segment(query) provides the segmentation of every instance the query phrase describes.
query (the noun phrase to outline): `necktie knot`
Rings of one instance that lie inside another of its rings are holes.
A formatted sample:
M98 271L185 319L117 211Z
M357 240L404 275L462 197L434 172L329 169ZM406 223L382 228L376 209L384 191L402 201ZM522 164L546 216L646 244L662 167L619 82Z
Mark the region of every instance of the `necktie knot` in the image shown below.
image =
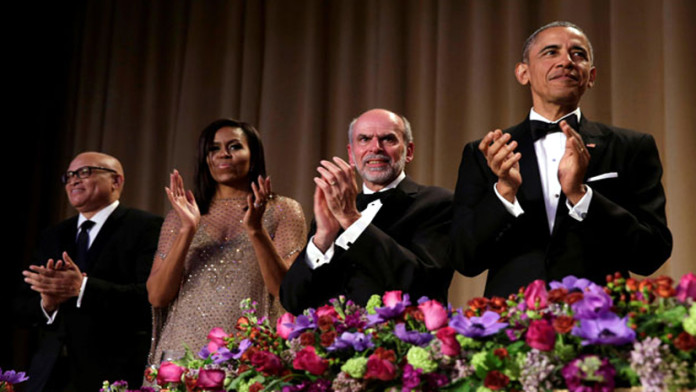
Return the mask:
M80 226L81 232L89 232L91 228L95 225L95 222L90 220L85 220Z
M376 192L369 194L361 193L357 195L356 204L358 211L362 211L372 202L378 199L383 200L388 196L393 193L394 189L390 189L385 191L380 192Z
M566 121L570 127L577 131L578 127L577 117L574 113L554 123L550 123L542 121L536 120L530 120L531 135L534 142L544 137L548 134L556 132L561 132L560 121Z

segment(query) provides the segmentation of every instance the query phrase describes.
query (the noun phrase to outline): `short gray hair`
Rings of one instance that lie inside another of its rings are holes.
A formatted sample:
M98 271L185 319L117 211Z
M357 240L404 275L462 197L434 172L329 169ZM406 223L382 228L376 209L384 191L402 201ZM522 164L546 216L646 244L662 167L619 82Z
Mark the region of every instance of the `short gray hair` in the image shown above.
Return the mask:
M413 138L412 131L410 123L405 116L395 113L402 121L404 125L403 134L404 140L407 144L412 142ZM355 117L350 123L348 133L349 143L352 144L354 130L354 126L357 121L359 117Z
M554 21L543 26L539 28L530 35L526 40L523 47L522 56L522 62L528 63L529 57L529 52L531 47L534 43L538 35L542 32L550 28L557 27L567 27L575 29L582 33L585 37L589 47L590 57L590 63L593 64L594 62L594 56L593 47L586 33L578 26L570 22L566 21Z

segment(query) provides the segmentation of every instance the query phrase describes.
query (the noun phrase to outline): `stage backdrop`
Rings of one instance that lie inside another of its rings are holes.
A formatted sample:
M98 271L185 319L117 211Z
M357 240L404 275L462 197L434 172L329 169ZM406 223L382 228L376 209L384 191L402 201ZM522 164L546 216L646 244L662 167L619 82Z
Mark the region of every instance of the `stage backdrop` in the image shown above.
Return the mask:
M690 0L594 1L428 1L422 0L328 1L84 0L36 11L27 22L39 19L23 50L41 65L27 65L38 71L28 85L46 89L35 96L36 116L28 120L38 131L35 151L29 152L31 172L24 175L31 182L24 200L29 216L23 231L25 255L34 245L37 229L73 214L57 179L73 155L84 150L100 150L121 158L127 175L123 203L162 214L169 209L163 189L173 168L179 169L190 186L196 142L200 130L213 119L231 116L257 125L266 144L267 162L275 191L301 201L309 220L315 171L318 161L335 155L346 158L347 126L351 119L368 108L383 107L404 114L412 123L415 139L415 158L406 171L419 182L453 189L463 144L483 136L487 131L521 122L531 106L529 91L516 82L513 73L524 39L538 26L554 20L569 20L581 26L593 42L598 73L596 86L587 93L580 106L587 118L653 134L663 161L669 225L674 233L674 256L659 272L675 277L696 269L696 187L693 154L696 149L696 80L694 51L696 3ZM482 293L484 279L455 278L450 299L457 306Z

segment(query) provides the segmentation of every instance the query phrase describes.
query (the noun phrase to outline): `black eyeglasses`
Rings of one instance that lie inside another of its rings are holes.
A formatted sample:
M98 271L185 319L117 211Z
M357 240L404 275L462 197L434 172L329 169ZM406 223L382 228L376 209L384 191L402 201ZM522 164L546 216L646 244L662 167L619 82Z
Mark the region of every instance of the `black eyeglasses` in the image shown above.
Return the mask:
M75 176L80 179L84 179L90 177L93 170L101 170L117 174L115 170L109 168L93 166L85 166L73 171L68 171L61 176L61 181L63 184L67 184L69 180Z

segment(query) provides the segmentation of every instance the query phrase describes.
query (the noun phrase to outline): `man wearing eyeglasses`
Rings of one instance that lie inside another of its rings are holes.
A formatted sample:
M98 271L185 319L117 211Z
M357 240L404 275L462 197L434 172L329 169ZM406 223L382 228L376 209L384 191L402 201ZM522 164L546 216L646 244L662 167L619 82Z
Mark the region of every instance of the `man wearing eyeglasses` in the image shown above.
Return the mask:
M104 380L126 379L134 386L140 385L149 347L151 320L145 285L156 249L162 218L145 212L120 206L119 199L125 181L122 166L116 158L102 153L86 152L76 156L62 178L69 201L80 214L62 222L43 233L35 263L22 273L30 290L21 301L21 313L40 326L41 339L29 369L27 391L97 391Z

